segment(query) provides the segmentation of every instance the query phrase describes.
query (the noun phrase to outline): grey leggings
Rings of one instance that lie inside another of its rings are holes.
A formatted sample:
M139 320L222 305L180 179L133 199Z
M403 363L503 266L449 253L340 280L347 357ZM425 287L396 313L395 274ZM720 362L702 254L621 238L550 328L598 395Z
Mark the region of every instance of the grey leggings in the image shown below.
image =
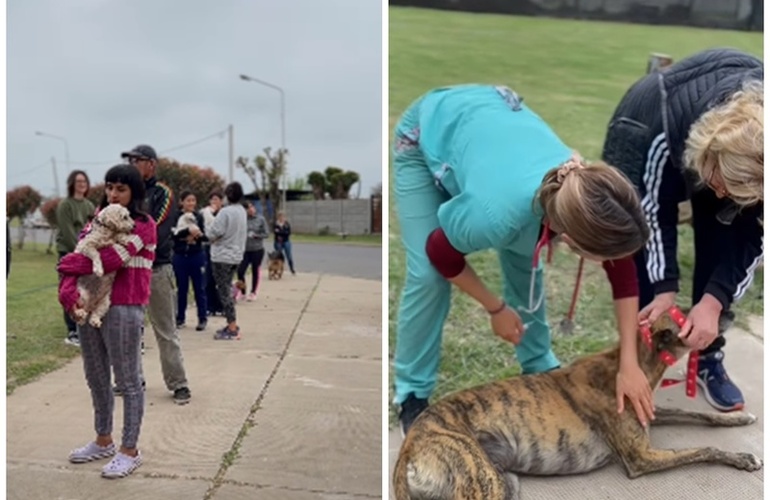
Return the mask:
M236 271L237 265L224 263L212 262L212 270L214 279L221 303L223 307L223 311L228 323L236 322L236 317L234 301L232 293L232 282L233 276Z
M144 393L141 386L141 334L144 321L144 306L111 306L103 321L102 326L99 330L87 324L79 326L82 357L86 380L91 392L94 414L95 430L98 435L108 435L112 433L113 421L114 397L111 384L110 367L113 366L116 384L123 392L124 419L122 437L122 445L127 448L135 448L138 440L144 409Z

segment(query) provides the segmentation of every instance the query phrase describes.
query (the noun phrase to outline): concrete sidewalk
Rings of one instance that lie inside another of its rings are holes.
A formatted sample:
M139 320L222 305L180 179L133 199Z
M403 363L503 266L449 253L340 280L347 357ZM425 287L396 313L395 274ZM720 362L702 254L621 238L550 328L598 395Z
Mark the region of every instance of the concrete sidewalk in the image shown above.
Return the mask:
M628 480L620 464L612 464L602 469L580 476L546 477L521 476L521 500L622 500L633 499L656 500L724 500L728 499L763 500L763 469L751 473L720 465L698 464ZM711 446L729 451L749 452L763 458L764 401L763 392L763 327L761 318L753 318L749 332L734 328L726 334L725 362L729 375L742 390L746 401L746 410L759 418L751 427L725 428L674 426L655 427L650 431L653 445L663 448L685 448ZM712 410L703 398L700 388L695 399L686 397L683 383L658 390L655 395L655 404L708 411ZM392 484L392 472L402 440L398 428L390 430L389 445L389 473L388 484ZM666 377L683 378L686 358L668 371Z
M302 273L277 281L262 281L258 301L238 303L237 312L243 338L239 341L213 341L213 331L224 324L224 318L211 318L206 332L194 331L194 311L188 310L188 326L180 331L192 398L190 405L176 406L163 385L155 340L150 328L146 332L146 352L143 359L147 383L145 416L139 443L145 463L128 479L109 481L99 477L104 461L77 466L66 461L69 450L93 438L91 403L79 357L63 368L15 391L7 400L7 499L207 499L358 499L381 498L382 483L381 320L381 282ZM117 398L113 434L119 443L122 421L122 402Z

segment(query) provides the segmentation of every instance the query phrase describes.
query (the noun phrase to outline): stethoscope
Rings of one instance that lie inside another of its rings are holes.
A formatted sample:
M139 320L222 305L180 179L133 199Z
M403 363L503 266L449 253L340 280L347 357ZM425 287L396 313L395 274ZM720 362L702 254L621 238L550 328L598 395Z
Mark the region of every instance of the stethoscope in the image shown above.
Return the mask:
M550 236L550 229L549 224L546 220L544 224L542 235L536 244L532 262L532 266L530 279L529 300L529 307L519 306L516 309L531 314L537 311L542 305L545 295L545 285L542 286L539 296L535 298L536 275L539 265L541 252L544 247L548 247L546 262L550 264L552 259L553 248Z

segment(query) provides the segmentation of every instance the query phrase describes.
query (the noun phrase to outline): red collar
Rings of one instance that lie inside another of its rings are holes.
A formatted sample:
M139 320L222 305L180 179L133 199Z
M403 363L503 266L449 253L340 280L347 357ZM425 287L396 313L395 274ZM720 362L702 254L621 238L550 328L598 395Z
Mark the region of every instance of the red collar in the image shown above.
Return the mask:
M697 351L691 351L689 357L686 378L686 395L691 398L695 397L697 389L696 384L698 357ZM681 327L686 321L686 317L678 307L672 306L667 312L674 322ZM640 333L647 348L653 350L650 325L642 325L640 328ZM672 366L676 363L676 359L673 354L667 351L661 351L659 354L660 359L668 366ZM663 379L660 387L665 387L682 382L682 380L670 379Z
M676 324L681 327L685 323L686 318L679 308L673 306L666 311ZM649 324L640 325L640 333L646 346L650 350L654 349L653 348L651 336L652 334ZM669 351L662 350L659 354L660 359L668 366L671 366L676 363L676 358Z

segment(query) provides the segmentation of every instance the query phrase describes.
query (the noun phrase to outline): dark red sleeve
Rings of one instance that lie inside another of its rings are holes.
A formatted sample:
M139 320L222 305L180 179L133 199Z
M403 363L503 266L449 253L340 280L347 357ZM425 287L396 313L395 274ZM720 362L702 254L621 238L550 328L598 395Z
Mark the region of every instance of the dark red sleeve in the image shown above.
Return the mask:
M602 265L607 275L612 287L613 299L615 300L632 297L637 297L639 293L638 281L635 263L632 256L621 259L604 261Z
M426 252L429 259L432 264L442 276L448 279L455 277L462 272L466 265L464 254L460 252L452 246L442 229L438 228L431 233L427 239L426 246Z

